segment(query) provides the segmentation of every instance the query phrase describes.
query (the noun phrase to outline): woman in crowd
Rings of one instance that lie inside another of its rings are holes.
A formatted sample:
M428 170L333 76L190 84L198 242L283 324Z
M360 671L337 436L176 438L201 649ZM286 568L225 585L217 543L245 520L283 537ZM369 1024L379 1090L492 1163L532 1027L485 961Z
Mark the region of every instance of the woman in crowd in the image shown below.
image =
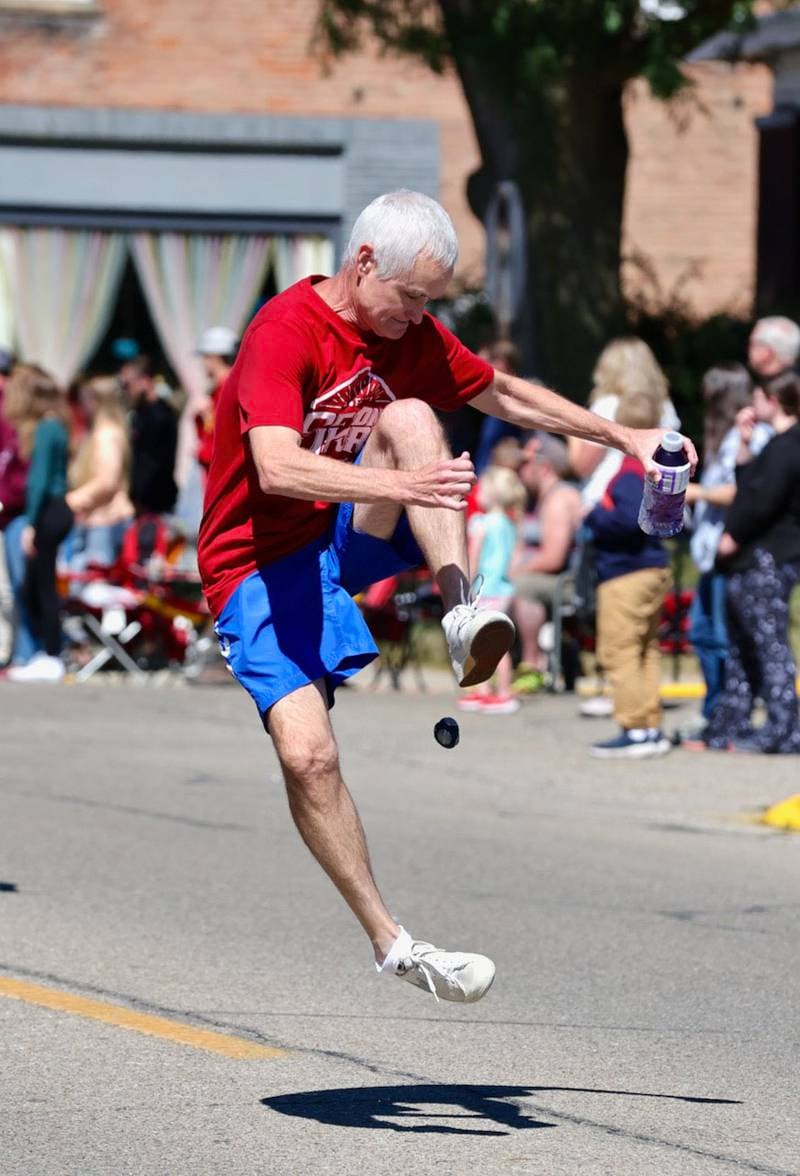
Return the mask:
M690 745L743 752L800 753L800 719L796 689L796 666L789 640L789 599L793 588L800 580L800 377L787 371L754 391L752 412L739 414L739 426L743 442L749 444L757 420L771 426L775 434L753 461L737 467L737 494L728 512L718 548L718 563L727 575L726 609L729 645L724 687L706 728L703 743ZM754 699L761 698L768 715L760 728L751 724Z
M691 608L689 636L699 660L706 687L701 723L693 730L699 735L712 714L722 690L728 646L725 618L725 600L726 578L715 566L718 544L724 529L725 512L736 496L736 467L751 460L771 438L772 430L762 422L750 427L752 383L748 370L738 362L717 364L704 375L702 385L704 412L704 452L701 478L687 488L687 503L693 506L691 553L700 575ZM742 443L742 435L736 423L740 412L750 435L749 446Z
M38 654L25 666L12 667L8 672L10 679L21 682L60 681L64 675L64 665L59 655L61 648L60 608L56 582L56 558L58 547L73 525L73 516L65 500L69 443L64 394L49 374L35 365L18 365L6 389L6 413L17 431L22 457L30 459L25 512L27 523L22 533L22 546L27 558L24 588L24 599L32 626L45 651Z
M121 389L115 379L105 377L88 380L80 388L79 399L87 430L69 470L70 491L67 495L67 504L76 517L77 523L70 539L69 570L81 571L89 567L108 568L115 564L119 555L125 530L134 513L128 490L130 454Z

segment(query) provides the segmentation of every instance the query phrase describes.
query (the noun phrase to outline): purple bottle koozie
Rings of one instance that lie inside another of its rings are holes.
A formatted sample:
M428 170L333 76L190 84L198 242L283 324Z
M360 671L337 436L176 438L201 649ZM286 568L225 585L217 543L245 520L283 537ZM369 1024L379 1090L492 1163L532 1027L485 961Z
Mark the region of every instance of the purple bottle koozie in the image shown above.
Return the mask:
M638 519L639 526L645 533L663 538L668 538L678 533L683 527L685 494L690 478L690 465L684 445L684 439L679 433L670 431L665 434L653 457L654 461L659 468L661 476L658 484L646 479Z

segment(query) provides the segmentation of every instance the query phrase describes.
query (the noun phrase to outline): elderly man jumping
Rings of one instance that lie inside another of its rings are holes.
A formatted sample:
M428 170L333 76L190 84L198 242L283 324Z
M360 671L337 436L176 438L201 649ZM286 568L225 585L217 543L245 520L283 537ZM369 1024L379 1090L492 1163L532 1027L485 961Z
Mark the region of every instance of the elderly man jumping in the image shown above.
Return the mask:
M403 978L444 1000L479 1001L494 980L494 964L484 955L441 950L405 931L390 914L375 884L361 821L342 776L329 713L335 687L370 662L378 652L351 594L424 559L440 587L445 613L442 623L456 679L463 687L486 680L513 641L513 625L503 613L479 610L471 593L463 508L476 476L468 453L451 456L434 410L454 410L467 403L527 429L555 430L616 447L650 465L662 430L636 431L609 422L540 386L497 371L468 350L424 308L446 292L459 250L452 223L438 202L410 190L380 196L361 213L354 226L341 269L333 276L306 278L269 302L252 320L218 404L215 443L199 540L200 569L221 645L231 671L252 696L281 763L291 812L303 840L350 907L372 943L378 972Z

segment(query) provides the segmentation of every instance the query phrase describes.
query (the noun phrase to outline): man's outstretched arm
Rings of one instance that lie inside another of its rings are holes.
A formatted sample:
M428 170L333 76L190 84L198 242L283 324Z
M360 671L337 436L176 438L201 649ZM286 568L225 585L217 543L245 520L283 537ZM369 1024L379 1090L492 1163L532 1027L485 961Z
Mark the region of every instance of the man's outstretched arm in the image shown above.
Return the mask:
M473 406L490 415L499 417L525 429L539 429L573 436L615 448L638 459L648 472L653 469L652 457L664 433L664 429L633 429L605 419L587 409L572 402L545 387L495 370L495 379L490 387L471 401ZM697 463L697 454L691 441L687 437L686 447L693 470Z
M430 463L418 469L364 468L316 454L301 447L299 434L290 428L274 426L256 426L249 431L248 436L260 487L263 493L313 501L369 503L391 502L405 506L442 507L457 511L465 510L465 500L476 480L472 462L467 454Z

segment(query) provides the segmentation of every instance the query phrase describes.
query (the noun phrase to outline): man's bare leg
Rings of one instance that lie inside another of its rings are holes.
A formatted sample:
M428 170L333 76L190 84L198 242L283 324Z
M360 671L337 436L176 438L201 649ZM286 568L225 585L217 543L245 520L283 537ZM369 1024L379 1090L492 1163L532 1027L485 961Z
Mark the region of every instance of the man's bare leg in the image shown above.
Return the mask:
M356 808L341 775L337 748L329 720L326 700L320 682L299 689L277 702L268 713L268 728L281 761L292 815L303 840L346 900L372 942L376 963L390 975L397 975L440 999L471 1003L482 998L493 982L495 969L491 959L475 953L450 953L414 939L392 919L377 889L372 872L364 833Z
M377 962L382 961L400 932L382 900L373 877L364 831L352 798L341 776L337 744L331 727L323 687L316 683L299 689L281 699L269 711L268 728L282 766L291 813L304 842L340 892L371 940Z
M463 686L474 686L490 678L500 660L510 649L514 634L513 624L505 615L493 610L485 610L477 617L474 608L465 607L469 598L469 569L464 511L440 507L408 506L406 510L412 531L440 588L445 614L442 623L456 680ZM430 405L415 399L396 401L385 409L366 445L361 460L362 466L412 470L452 458L443 431ZM390 538L398 522L402 507L394 504L356 504L353 523L356 530L384 539Z
M384 410L363 451L360 466L399 469L416 469L438 460L447 460L452 456L439 421L430 406L416 399L395 401ZM470 577L464 514L450 509L410 506L407 512L412 531L439 586L446 611L466 598ZM355 529L381 539L389 539L395 530L403 508L398 504L356 504L353 522Z

